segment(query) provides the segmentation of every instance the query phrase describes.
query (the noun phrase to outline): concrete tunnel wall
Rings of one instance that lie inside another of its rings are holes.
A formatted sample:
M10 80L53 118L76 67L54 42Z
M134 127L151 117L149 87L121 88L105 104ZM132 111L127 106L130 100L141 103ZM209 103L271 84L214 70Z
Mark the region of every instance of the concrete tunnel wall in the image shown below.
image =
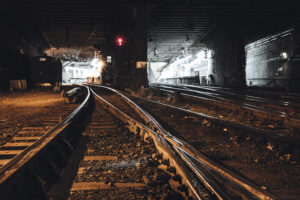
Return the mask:
M29 57L37 56L41 54L32 44L28 42L16 32L8 26L2 23L0 31L0 88L5 89L9 88L9 80L28 79L29 63Z
M300 85L300 65L298 41L297 40L298 36L293 29L289 29L265 37L246 45L246 79L248 87L249 86L276 87L298 88Z
M0 89L9 89L9 80L27 79L29 70L29 58L32 57L42 55L44 50L49 47L43 36L41 34L31 22L29 17L27 16L12 3L14 2L6 2L6 4L2 4L0 10L2 14L0 20Z
M202 43L193 53L188 54L185 56L177 56L174 62L165 63L160 62L148 62L148 74L150 82L160 82L172 84L177 84L192 83L204 85L208 84L216 86L237 87L245 86L245 53L244 38L241 36L237 37L233 34L232 36L212 47L204 48ZM204 52L204 56L197 56ZM162 66L159 65L162 63Z
M194 75L183 73L188 69L192 68L200 72L198 68L201 67L206 69L207 73L208 84L211 85L227 87L237 87L252 86L265 87L284 88L298 88L300 85L300 60L299 35L294 29L289 29L278 32L263 37L261 36L257 39L245 45L245 36L240 34L232 34L228 36L209 48L211 51L211 57L205 66L200 65L200 63L196 63L199 67L192 66L186 63L183 64L178 67L172 66L172 68L164 62L161 67L159 62L148 62L148 74L150 82L161 82L173 84L189 83ZM164 76L164 79L158 79Z

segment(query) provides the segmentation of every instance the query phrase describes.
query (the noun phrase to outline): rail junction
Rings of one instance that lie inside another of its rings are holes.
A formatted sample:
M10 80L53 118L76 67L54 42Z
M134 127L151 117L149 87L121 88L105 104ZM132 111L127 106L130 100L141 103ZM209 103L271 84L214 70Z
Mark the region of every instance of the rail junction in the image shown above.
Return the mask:
M0 199L15 200L105 199L190 200L300 200L300 15L298 3L293 0L254 0L248 1L230 0L31 0L0 0Z
M54 120L55 116L49 116L46 123L54 123L50 130L44 130L40 127L25 127L8 143L2 145L0 153L1 159L1 194L5 199L60 198L80 199L108 197L138 199L153 198L180 199L279 199L276 196L234 170L224 166L221 162L204 155L198 145L191 143L193 139L188 140L188 135L184 135L174 126L172 132L167 122L163 122L167 129L160 122L164 118L159 112L152 111L153 107L163 107L160 112L173 112L179 115L197 117L210 123L213 128L224 132L215 134L222 134L233 131L238 136L240 130L247 132L248 137L256 136L257 140L268 140L270 145L279 144L283 141L292 145L297 149L298 141L287 137L283 134L272 134L266 131L220 120L220 119L181 108L125 94L107 86L87 85L81 86L80 92L85 96L79 106L74 107L71 103L65 109L66 117L59 122Z

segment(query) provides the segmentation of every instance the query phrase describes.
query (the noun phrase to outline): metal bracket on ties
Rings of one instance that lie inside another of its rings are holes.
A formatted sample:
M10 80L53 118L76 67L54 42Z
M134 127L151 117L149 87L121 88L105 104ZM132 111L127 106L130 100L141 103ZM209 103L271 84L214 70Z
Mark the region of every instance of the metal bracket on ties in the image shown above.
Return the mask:
M63 138L62 137L62 141L73 151L74 151L74 148L72 144L70 144L70 142L66 140Z

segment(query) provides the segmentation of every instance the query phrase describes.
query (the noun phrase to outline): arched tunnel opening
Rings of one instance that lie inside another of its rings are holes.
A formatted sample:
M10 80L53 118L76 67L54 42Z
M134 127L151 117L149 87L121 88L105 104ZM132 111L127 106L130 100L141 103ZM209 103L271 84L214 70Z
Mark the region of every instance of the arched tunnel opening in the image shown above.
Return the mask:
M74 84L93 83L97 84L112 83L113 81L113 75L111 63L112 63L112 59L110 55L107 55L103 52L91 46L90 47L72 48L51 48L46 50L45 53L49 56L54 57L60 60L62 64L62 85Z
M148 79L150 84L160 83L175 84L175 85L180 84L210 85L214 84L213 78L211 78L212 70L211 55L211 51L205 48L200 48L201 50L196 51L194 54L189 52L184 52L187 50L183 48L181 50L182 55L172 58L170 62L148 62Z

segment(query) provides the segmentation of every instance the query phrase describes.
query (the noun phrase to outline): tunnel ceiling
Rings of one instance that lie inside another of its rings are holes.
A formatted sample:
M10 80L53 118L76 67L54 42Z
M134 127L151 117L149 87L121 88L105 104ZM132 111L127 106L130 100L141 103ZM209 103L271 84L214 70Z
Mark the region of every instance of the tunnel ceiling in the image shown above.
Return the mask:
M50 0L26 0L25 8L27 12L31 17L34 23L38 28L52 47L76 47L93 45L102 43L110 32L112 27L111 26L114 12L112 6L108 1L102 1L102 3L97 3L94 1L72 1Z
M36 25L50 45L50 46L59 47L82 46L100 44L113 34L117 34L117 32L121 32L125 29L124 24L117 21L122 21L124 17L130 20L130 13L132 10L131 5L135 2L131 1L99 1L89 0L85 1L47 0L42 1L38 0L26 0L24 6L26 11L32 19L34 24ZM156 39L160 35L164 36L171 34L176 37L195 39L197 35L204 36L214 29L218 19L229 16L233 9L231 5L215 5L214 1L207 5L201 1L145 1L151 8L148 21L149 35Z
M272 19L275 25L292 21L296 19L296 7L288 1L283 2L281 1L276 2L268 0L264 1L255 0L247 2L235 0L225 0L221 1L217 0L151 0L140 1L126 0L97 0L24 0L22 4L18 0L5 1L11 2L11 6L24 10L31 19L32 23L38 28L48 43L52 47L76 47L101 45L112 41L117 34L128 33L133 22L134 4L144 2L147 6L148 48L148 56L149 60L158 61L167 61L181 53L182 47L189 51L195 51L204 47L203 41L221 26L225 24L232 26L238 26L240 31L249 32L266 27ZM159 56L154 56L154 49L157 48Z
M298 23L300 19L294 2L289 0L285 1L267 0L261 1L257 0L247 1L193 1L191 0L172 3L165 3L161 4L153 10L148 19L148 61L157 61L168 62L177 57L182 55L183 48L186 53L198 53L202 48L210 47L205 44L215 43L228 37L232 37L233 33L244 34L248 39L257 37L261 37L261 35L268 34L273 31L285 27L294 25ZM159 55L155 55L155 49L158 54Z

